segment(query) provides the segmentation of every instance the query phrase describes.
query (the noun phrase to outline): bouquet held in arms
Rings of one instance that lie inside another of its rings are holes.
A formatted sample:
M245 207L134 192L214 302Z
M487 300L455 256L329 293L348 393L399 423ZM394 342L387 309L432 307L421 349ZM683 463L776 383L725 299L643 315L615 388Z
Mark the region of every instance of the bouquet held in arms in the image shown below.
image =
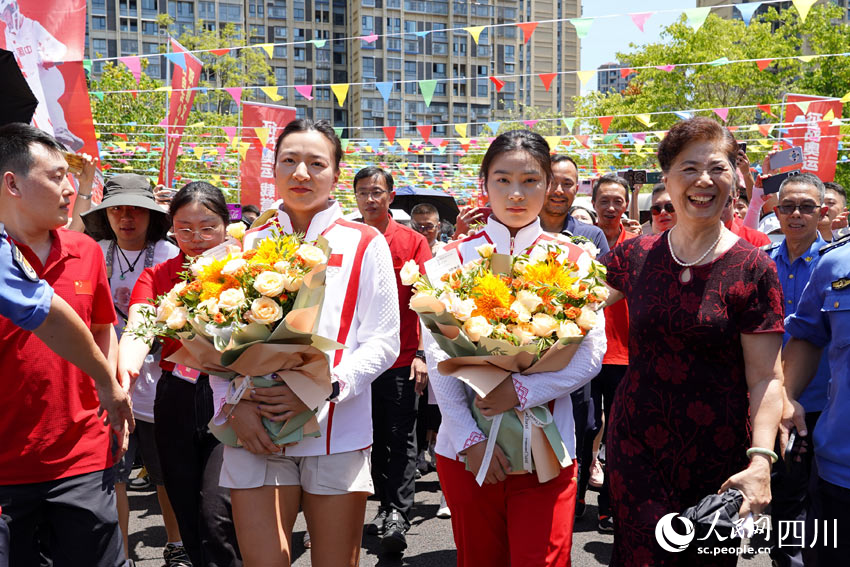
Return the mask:
M438 344L451 357L438 364L440 374L457 377L483 398L513 373L529 374L560 371L568 365L584 336L598 324L597 308L608 296L605 280L605 267L573 247L567 248L552 241L536 245L528 254L514 256L495 254L493 245L485 244L476 249L480 257L462 266L456 253L448 252L426 263L426 275L419 274L415 263L407 262L401 273L403 283L414 286L416 292L409 303ZM488 445L476 481L483 484L496 442L508 458L514 471L536 471L541 484L557 476L561 468L570 465L568 453L547 405L522 410L516 409L488 419L473 403L471 410L478 425L488 437Z
M232 239L189 262L180 282L169 292L155 299L156 309L146 310L144 323L133 330L136 335L148 340L155 336L180 340L181 348L166 360L230 380L226 401L234 405L251 389L286 384L310 409L282 423L263 417L263 423L274 443L281 446L320 435L315 411L332 392L330 366L326 352L344 347L333 341L316 335L324 293L325 270L329 253L327 241L321 237L314 243L305 243L301 235L278 233L259 242L255 249L242 251ZM211 421L210 430L226 445L241 446L235 434L227 424L217 425Z

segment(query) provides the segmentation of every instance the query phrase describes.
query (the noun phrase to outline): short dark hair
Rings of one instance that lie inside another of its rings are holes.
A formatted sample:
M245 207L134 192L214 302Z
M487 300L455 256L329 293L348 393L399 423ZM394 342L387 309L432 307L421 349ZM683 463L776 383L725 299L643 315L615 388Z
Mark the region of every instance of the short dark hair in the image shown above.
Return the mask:
M178 211L183 207L191 204L197 202L201 204L219 217L225 225L230 224L230 216L224 196L220 189L207 182L201 181L196 181L184 185L174 196L171 201L169 209L169 219L172 220Z
M615 173L608 173L597 179L593 186L591 200L595 204L599 188L602 184L609 183L617 184L624 188L625 196L625 200L628 204L630 195L630 189L628 181L624 178Z
M653 188L651 194L651 198L653 198L659 193L667 191L666 186L664 183L658 183L653 186Z
M819 204L823 205L825 194L825 184L815 175L808 172L803 172L796 175L788 177L781 182L778 195L782 193L783 188L789 185L796 184L805 185L813 187L817 190L820 202Z
M847 199L845 190L843 186L835 182L824 182L824 186L825 190L833 191L841 197L843 203L845 208L846 208Z
M0 176L7 170L23 176L28 175L34 161L31 151L31 144L41 144L50 152L60 152L65 150L64 146L47 133L30 125L22 123L10 123L0 127Z
M578 173L578 166L574 159L566 155L562 154L554 154L550 156L550 164L553 165L561 162L566 161L572 164L575 168Z
M689 144L699 141L720 142L722 150L734 170L738 152L738 143L728 129L724 127L714 120L704 117L695 117L675 124L670 128L667 134L660 142L657 153L658 160L663 172L668 172L676 158Z
M524 151L528 153L535 159L545 175L547 187L551 182L553 176L551 166L548 142L539 134L528 130L520 129L506 132L496 137L490 145L481 163L479 171L479 179L486 185L489 169L494 159L501 154L513 151Z
M242 206L241 211L242 216L246 213L253 213L259 215L260 211L260 210L256 205L251 204Z
M305 132L313 130L320 132L332 143L334 150L335 170L338 172L343 153L341 143L332 126L328 121L324 120L314 121L306 119L296 119L287 124L277 139L275 147L275 159L276 159L283 139L289 135L295 133Z
M352 183L352 188L355 192L358 182L364 179L371 179L377 176L382 176L389 191L393 191L394 183L392 175L381 167L375 166L368 166L363 168L357 172Z
M414 206L410 212L410 216L421 214L432 214L437 215L437 218L440 219L439 211L434 205L430 203L422 202Z

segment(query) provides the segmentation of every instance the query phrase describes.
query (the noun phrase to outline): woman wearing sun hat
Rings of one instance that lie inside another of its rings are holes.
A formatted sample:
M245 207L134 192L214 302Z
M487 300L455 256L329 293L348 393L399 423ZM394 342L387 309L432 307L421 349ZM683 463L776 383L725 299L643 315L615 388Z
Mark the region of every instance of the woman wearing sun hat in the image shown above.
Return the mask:
M133 287L144 269L161 263L177 255L180 250L165 238L170 225L165 208L156 203L149 179L137 174L119 174L106 180L102 202L81 215L87 233L97 241L104 253L113 301L120 318L115 330L120 336L126 321ZM157 356L149 356L136 380L122 386L130 392L137 427L131 436L128 451L116 466L116 493L119 511L119 520L124 538L125 552L129 559L129 549L127 544L129 509L126 487L136 454L139 450L152 482L156 487L165 525L168 543L164 552L167 566L188 565L188 557L182 547L179 529L164 487L153 430L154 415L153 408L157 382L161 375ZM177 560L185 555L184 564Z

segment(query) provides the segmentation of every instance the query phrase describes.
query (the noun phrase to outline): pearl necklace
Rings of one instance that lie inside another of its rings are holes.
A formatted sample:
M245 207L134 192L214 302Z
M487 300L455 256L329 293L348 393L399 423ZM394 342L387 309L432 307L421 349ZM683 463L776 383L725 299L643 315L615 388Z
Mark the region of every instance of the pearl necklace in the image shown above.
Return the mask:
M680 280L684 283L691 281L691 272L690 268L702 262L716 247L722 238L723 232L722 225L717 238L705 252L695 261L687 263L680 260L676 255L673 249L672 240L672 234L676 227L675 225L668 233L668 246L671 256L675 263L684 268L680 276Z

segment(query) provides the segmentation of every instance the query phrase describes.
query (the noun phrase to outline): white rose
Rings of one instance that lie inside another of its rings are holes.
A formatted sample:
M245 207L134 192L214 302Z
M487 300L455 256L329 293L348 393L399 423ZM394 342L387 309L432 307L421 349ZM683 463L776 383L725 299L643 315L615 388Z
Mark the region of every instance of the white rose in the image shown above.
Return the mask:
M289 270L290 266L288 262L282 260L277 262L276 262L273 267L277 272L281 273L285 273Z
M222 292L217 303L218 308L228 311L232 311L240 307L244 304L246 298L242 290L238 288L231 288Z
M253 285L254 289L262 295L270 297L277 297L284 291L286 282L285 276L277 272L266 271L259 274L256 278Z
M543 246L535 246L529 254L529 261L532 263L536 263L540 262L545 261L548 255L547 249Z
M599 302L603 302L608 299L610 294L609 289L605 286L594 286L589 292L598 298Z
M216 298L210 298L199 303L197 307L198 318L205 321L209 321L209 317L214 317L219 311Z
M283 317L283 311L281 306L275 301L267 297L262 297L257 299L253 300L250 311L245 314L245 318L252 322L267 325L279 320Z
M284 283L285 289L290 292L295 292L299 290L303 281L303 277L293 272L282 274Z
M239 273L247 267L247 263L244 259L240 258L236 258L229 261L223 266L222 270L222 274L227 275L233 276Z
M482 258L487 258L491 257L494 253L495 249L494 245L490 244L483 244L475 249Z
M302 259L311 268L319 264L325 263L327 260L324 252L318 247L307 244L302 244L296 251L296 255Z
M531 319L531 313L529 309L519 301L515 300L509 308L516 313L518 321L525 323L529 322Z
M411 259L406 262L402 267L400 271L400 277L402 284L408 286L414 284L419 278L420 274L418 265L415 260Z
M598 321L598 317L595 311L585 306L582 308L581 313L576 320L576 323L582 330L587 331L595 327Z
M176 303L172 301L167 297L162 300L157 308L157 321L162 322L166 321L177 307Z
M520 303L530 312L532 312L543 303L542 299L531 291L526 290L522 290L516 295L516 300Z
M447 304L447 311L461 321L465 321L470 318L475 308L474 300L470 299L462 300L452 293Z
M600 250L593 243L589 241L582 241L575 244L584 250L589 254L592 259L595 259L598 255Z
M189 315L188 310L184 307L177 307L168 317L166 321L166 325L169 329L176 330L182 329L187 324Z
M511 333L519 342L521 346L526 345L530 343L535 339L535 335L528 329L520 325L515 325L507 327Z
M581 329L574 323L570 321L562 321L559 326L557 331L557 335L559 339L578 337L582 336Z
M230 223L226 228L227 235L233 238L241 241L244 236L246 231L246 227L244 223L240 222Z
M211 256L202 256L195 260L192 264L190 269L194 276L199 276L203 271L206 268L216 260Z
M531 321L531 330L537 337L548 337L559 328L559 322L552 316L544 313L539 313L534 315Z
M468 337L471 341L478 341L483 337L489 337L492 333L494 328L484 316L475 316L464 322L463 328Z

